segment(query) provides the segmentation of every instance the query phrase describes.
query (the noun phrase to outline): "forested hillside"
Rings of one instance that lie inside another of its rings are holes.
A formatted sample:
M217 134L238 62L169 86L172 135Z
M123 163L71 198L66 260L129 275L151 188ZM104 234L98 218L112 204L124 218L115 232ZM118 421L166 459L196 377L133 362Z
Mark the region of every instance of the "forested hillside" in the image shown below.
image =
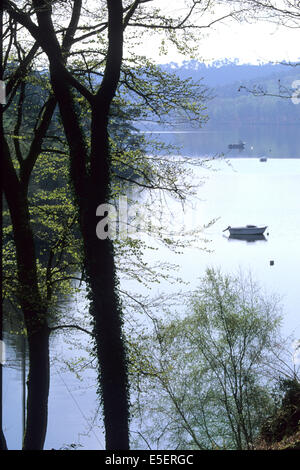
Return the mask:
M209 117L208 127L212 128L221 124L251 125L256 124L270 125L275 124L297 124L300 120L300 108L292 102L291 97L296 90L292 87L294 81L300 79L300 71L298 67L285 64L271 64L253 65L249 64L241 65L236 62L216 62L209 66L194 61L186 62L180 65L173 63L162 65L163 69L174 72L183 78L191 77L195 81L202 80L202 84L208 88L211 98L207 104L207 113ZM261 96L265 93L274 96Z

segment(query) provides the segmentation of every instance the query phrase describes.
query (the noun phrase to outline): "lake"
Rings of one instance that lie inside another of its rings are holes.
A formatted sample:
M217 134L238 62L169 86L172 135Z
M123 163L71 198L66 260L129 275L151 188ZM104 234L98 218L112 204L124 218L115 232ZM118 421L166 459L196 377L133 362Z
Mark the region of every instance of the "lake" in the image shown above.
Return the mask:
M191 246L186 248L182 255L172 255L168 249L157 243L157 250L145 252L145 258L149 263L157 261L170 261L179 265L179 275L190 284L183 289L194 289L208 266L220 266L225 273L240 270L250 270L254 278L259 281L268 293L275 292L281 296L284 314L283 331L284 335L293 334L300 339L299 292L300 247L300 159L292 158L270 158L265 162L260 162L258 158L241 158L237 155L227 162L223 160L213 162L213 171L195 167L195 177L206 177L206 183L197 189L198 196L182 212L179 205L170 199L168 213L175 227L190 229L200 227L213 219L218 220L203 233L208 240L209 253ZM104 449L104 437L100 430L94 426L98 423L92 421L98 406L95 391L95 373L93 369L84 369L82 382L61 363L53 361L57 357L61 359L73 357L74 351L64 335L59 334L54 337L51 344L52 373L49 406L49 424L45 449L60 448L65 445L79 442L83 449ZM16 342L7 339L7 352L8 362L4 369L3 387L4 429L9 449L19 449L21 445L22 423L22 382L20 345L16 347ZM265 239L252 242L231 239L222 231L229 225L247 225L245 224L267 225ZM176 291L179 286L165 281L152 290L152 295ZM143 291L137 282L123 280L122 287L138 292ZM84 298L79 296L71 307L79 312L86 309ZM85 335L77 331L76 340L78 344L87 342ZM75 354L78 361L81 353L84 357L84 351Z
M300 158L300 148L298 144L299 138L299 124L279 125L243 125L235 123L230 124L226 123L222 124L209 121L207 125L200 129L182 130L167 129L163 132L159 131L147 130L147 124L144 130L147 136L152 135L153 138L157 138L167 144L171 144L180 147L182 154L192 156L198 156L201 148L201 155L214 155L223 154L229 158L243 157L248 158L256 158L263 155L272 158ZM229 149L228 145L243 142L245 145L243 150L233 149Z

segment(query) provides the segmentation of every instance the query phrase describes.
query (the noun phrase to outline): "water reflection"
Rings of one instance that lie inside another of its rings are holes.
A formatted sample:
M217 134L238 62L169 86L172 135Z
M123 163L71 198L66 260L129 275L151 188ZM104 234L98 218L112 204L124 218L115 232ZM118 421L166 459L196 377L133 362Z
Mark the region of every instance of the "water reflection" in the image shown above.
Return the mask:
M239 234L237 235L233 234L228 237L228 241L235 240L242 240L247 242L266 241L267 241L266 237L262 234Z

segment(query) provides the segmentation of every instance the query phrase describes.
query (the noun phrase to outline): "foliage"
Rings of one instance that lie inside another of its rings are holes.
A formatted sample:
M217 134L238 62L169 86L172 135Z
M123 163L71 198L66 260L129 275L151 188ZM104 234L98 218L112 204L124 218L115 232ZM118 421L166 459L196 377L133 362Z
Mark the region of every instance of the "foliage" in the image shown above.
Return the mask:
M81 270L81 244L76 226L76 214L72 199L68 175L68 154L63 144L63 133L56 113L45 137L41 151L36 161L28 182L28 202L33 233L35 242L39 283L39 287L45 302L53 307L56 303L59 296L71 294L74 290L73 273ZM48 82L45 75L37 72L28 75L22 83L9 107L4 114L4 131L12 157L12 161L20 180L22 176L23 163L30 152L33 138L46 102L48 98ZM3 287L4 298L17 305L18 294L17 269L14 246L13 232L9 213L6 209L4 213L4 240L3 263L4 270Z
M140 428L138 446L146 442L149 447L172 449L250 449L263 421L274 409L272 397L272 375L269 368L276 361L272 351L278 348L279 320L277 300L265 297L250 277L224 275L219 271L208 269L199 288L191 297L186 315L174 316L155 320L153 334L144 333L140 341L141 346L140 359L134 360L135 382L135 424L132 429ZM138 348L136 344L134 350L137 355Z
M283 396L281 404L277 409L273 415L269 417L263 424L261 430L256 446L256 448L273 449L300 449L300 385L299 381L296 377L292 379L281 379L279 383L279 389Z

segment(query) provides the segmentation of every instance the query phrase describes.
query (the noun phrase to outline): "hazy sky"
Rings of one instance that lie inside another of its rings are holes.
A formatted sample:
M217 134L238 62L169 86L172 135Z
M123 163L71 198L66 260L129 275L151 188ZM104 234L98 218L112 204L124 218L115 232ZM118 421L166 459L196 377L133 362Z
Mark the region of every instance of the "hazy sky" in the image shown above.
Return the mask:
M231 19L230 21L219 23L209 30L204 30L207 32L201 41L199 48L199 52L202 58L208 61L222 59L226 58L230 59L237 58L242 62L249 62L254 63L268 61L296 61L300 56L300 22L299 25L299 30L281 27L267 22L259 22L255 24L243 23L239 23ZM163 56L158 56L159 40L155 41L152 36L151 41L146 41L142 44L141 51L148 54L159 62L167 62L171 61L180 62L186 58L179 55L176 51L169 48L168 54ZM179 11L183 0L172 1L168 0L160 0L158 3L160 7L164 4L165 8L171 12L175 13ZM217 11L221 16L222 12L219 6Z
M238 58L243 62L252 62L285 60L290 61L297 60L300 56L299 44L300 34L300 30L293 30L265 23L256 24L237 24L231 23L231 26L222 25L216 26L215 29L203 43L203 52L204 58L210 59L211 57L216 59L227 58Z

